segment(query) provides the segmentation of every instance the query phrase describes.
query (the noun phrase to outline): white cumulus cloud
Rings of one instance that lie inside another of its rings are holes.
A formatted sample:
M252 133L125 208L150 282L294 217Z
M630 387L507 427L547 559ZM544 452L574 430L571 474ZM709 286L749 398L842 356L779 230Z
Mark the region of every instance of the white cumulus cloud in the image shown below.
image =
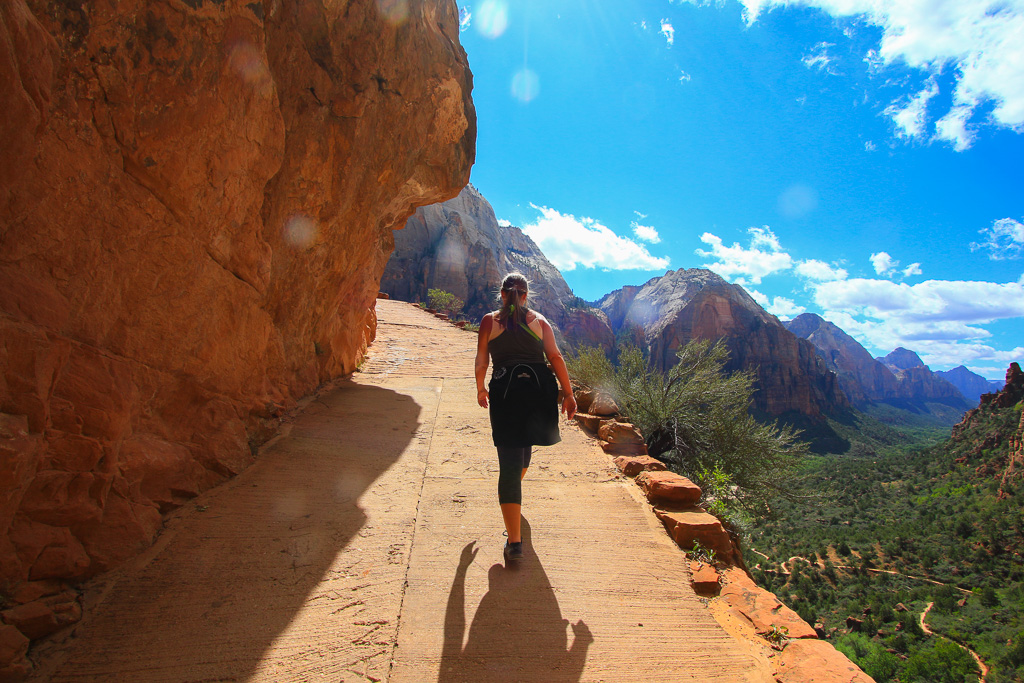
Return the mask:
M908 277L916 275L921 275L923 271L922 271L920 263L912 263L903 269L902 273L904 277Z
M994 221L992 226L978 231L986 239L982 242L972 243L970 247L972 251L983 249L989 251L989 258L993 260L1014 259L1020 258L1024 245L1024 223L1010 218L1004 218Z
M894 261L888 253L885 251L871 254L870 260L876 273L880 275L883 275L890 272L898 265L898 261Z
M501 227L509 227L513 224L509 220L502 218L498 218L497 220L497 224Z
M899 319L906 322L956 322L968 324L980 324L1002 319L1024 316L1024 285L1019 282L997 283L978 281L929 280L913 285L876 279L857 278L820 283L814 287L814 301L823 308L863 314L876 319Z
M872 69L899 63L932 76L944 73L953 75L952 110L939 118L935 138L950 142L958 149L966 149L974 138L967 123L991 106L990 121L996 125L1019 131L1024 124L1024 35L1024 1L1016 0L741 0L747 23L754 23L763 11L786 7L816 8L836 18L855 20L876 27L880 32L880 43L865 56ZM937 86L932 82L907 104L887 110L905 137L923 135L927 126L925 107Z
M804 306L800 306L790 299L780 296L776 296L772 299L757 290L749 289L747 291L756 302L769 313L778 317L784 320L789 320L803 313L807 310Z
M671 23L666 19L662 19L660 23L660 33L665 36L668 45L671 46L674 44L674 29Z
M660 235L654 227L642 225L635 221L630 224L637 239L646 242L654 244L660 243L661 241Z
M747 230L751 237L749 248L736 243L727 247L717 235L707 232L701 235L701 241L710 246L710 250L697 249L695 253L700 257L716 260L702 265L727 279L734 278L737 284L760 284L762 277L791 268L793 264L793 258L782 249L777 236L766 226L761 228L752 227Z
M580 218L546 207L538 206L531 203L531 207L541 213L536 222L523 226L523 232L536 242L547 258L560 270L571 271L578 266L608 270L636 269L641 270L666 270L670 259L652 256L646 248L629 239L620 236L610 229L592 218Z

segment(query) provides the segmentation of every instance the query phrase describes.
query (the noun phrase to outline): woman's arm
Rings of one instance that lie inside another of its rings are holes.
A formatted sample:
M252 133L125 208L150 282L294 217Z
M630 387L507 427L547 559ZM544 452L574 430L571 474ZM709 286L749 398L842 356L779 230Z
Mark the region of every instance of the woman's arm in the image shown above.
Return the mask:
M488 347L492 323L492 314L488 313L483 318L481 322L478 334L478 344L475 362L475 369L478 403L481 407L488 407L488 401L489 395L484 383L489 362Z
M566 365L555 340L554 335L549 323L542 317L538 316L543 330L543 337L544 351L562 388L563 395L562 410L570 420L576 414L576 403Z

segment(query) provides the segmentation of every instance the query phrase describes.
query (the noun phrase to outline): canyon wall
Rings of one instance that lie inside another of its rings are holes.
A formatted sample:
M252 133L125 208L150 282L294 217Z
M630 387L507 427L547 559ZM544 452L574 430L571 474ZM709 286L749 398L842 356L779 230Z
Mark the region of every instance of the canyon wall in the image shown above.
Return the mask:
M627 287L605 296L598 304L608 316L616 332L633 330L644 338L655 366L665 370L676 363L678 350L692 339L723 340L731 355L725 371L752 370L756 378L753 402L756 408L773 417L794 412L817 419L849 405L848 398L840 389L837 377L817 355L812 344L788 331L776 318L763 310L742 287L729 283L711 271L700 269L680 269L652 279L641 287Z
M402 226L416 207L454 197L467 182L475 151L475 117L467 58L459 43L458 9L452 0L313 2L294 0L5 0L0 6L0 464L0 592L27 580L80 579L108 569L147 546L160 526L162 514L246 467L283 412L324 381L353 371L375 331L374 298L392 243L391 229Z
M394 299L427 302L429 289L435 288L451 292L465 302L464 314L471 321L479 321L484 314L500 307L499 289L504 275L520 271L527 279L530 287L528 304L551 322L560 341L575 345L600 346L609 351L614 344L614 335L604 313L587 305L575 297L559 271L545 256L534 242L517 227L499 225L492 207L474 186L469 185L455 198L439 204L419 208L402 230L394 232L395 247L381 280L380 288Z

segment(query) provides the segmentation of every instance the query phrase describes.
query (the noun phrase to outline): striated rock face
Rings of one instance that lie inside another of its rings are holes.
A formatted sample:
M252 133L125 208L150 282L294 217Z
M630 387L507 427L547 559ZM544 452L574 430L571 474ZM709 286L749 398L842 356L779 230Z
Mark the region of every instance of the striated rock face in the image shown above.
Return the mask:
M793 410L813 418L849 404L840 388L836 376L817 355L812 344L788 331L775 317L768 314L739 286L730 284L714 273L701 269L681 269L651 280L642 287L618 290L604 297L598 304L608 315L614 328L635 328L642 331L654 363L664 369L676 363L676 351L692 339L725 340L731 356L726 371L754 369L756 378L755 406L773 417Z
M469 185L454 199L438 204L420 208L394 236L395 247L381 280L380 289L394 298L409 301L427 301L428 289L435 288L453 293L466 303L465 314L470 320L478 320L486 313L498 308L500 284L506 273L520 271L530 283L529 304L547 318L571 343L612 348L614 336L604 313L583 304L575 297L557 269L547 259L534 242L518 228L499 226L492 207L474 186Z
M475 150L475 115L470 97L471 75L459 39L457 7L448 0L410 0L385 15L374 0L339 3L145 0L82 2L4 0L0 10L0 384L0 588L28 579L79 578L110 568L149 543L161 523L161 513L245 468L283 410L323 381L351 371L375 333L374 297L391 245L391 232L418 206L452 197L467 181Z
M810 341L829 368L837 374L843 390L854 405L861 405L867 402L898 398L900 394L899 383L890 369L872 357L868 351L854 339L837 326L815 314L805 313L782 325L801 338Z
M956 387L971 403L978 403L982 394L1001 391L1005 383L989 380L973 372L962 365L947 371L937 371L933 373Z

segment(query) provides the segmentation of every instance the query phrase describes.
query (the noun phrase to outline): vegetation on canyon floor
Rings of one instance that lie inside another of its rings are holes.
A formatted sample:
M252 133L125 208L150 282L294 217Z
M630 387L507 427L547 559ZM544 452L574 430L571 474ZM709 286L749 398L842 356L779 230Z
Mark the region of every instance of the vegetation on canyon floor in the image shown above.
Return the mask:
M884 447L869 439L851 454L810 457L800 466L808 485L822 492L822 499L811 509L782 499L775 502L772 517L759 519L751 531L745 555L756 579L811 623L821 623L829 639L878 681L976 681L979 669L965 647L975 652L990 670L985 680L997 683L1024 680L1024 570L1020 564L1024 545L1024 515L1012 481L1001 485L1002 461L1019 421L1021 404L1002 409L989 407L980 410L970 427L955 437L932 444L923 430L907 429L904 444ZM865 416L876 434L894 428ZM921 614L931 604L925 623L934 635L921 630Z

